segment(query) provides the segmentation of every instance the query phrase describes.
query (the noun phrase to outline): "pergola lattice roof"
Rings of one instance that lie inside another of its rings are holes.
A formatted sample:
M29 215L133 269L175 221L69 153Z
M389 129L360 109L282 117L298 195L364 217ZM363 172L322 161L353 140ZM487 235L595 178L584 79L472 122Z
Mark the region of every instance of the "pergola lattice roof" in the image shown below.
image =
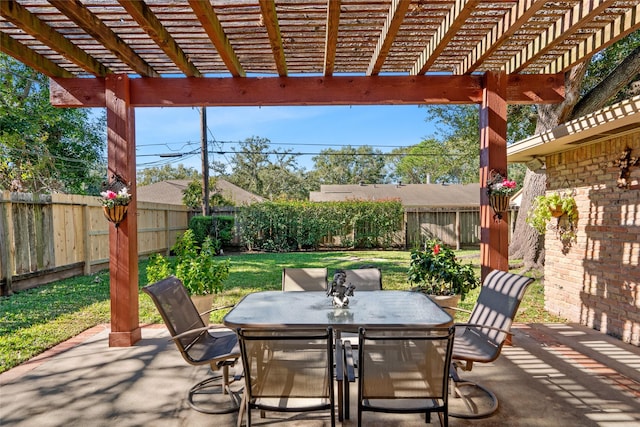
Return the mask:
M371 76L387 74L416 75L440 73L458 75L487 71L503 71L507 74L559 74L640 27L640 0L596 0L564 1L520 0L236 0L2 0L0 30L2 51L52 77L104 76L113 73L155 77L248 76L350 75Z

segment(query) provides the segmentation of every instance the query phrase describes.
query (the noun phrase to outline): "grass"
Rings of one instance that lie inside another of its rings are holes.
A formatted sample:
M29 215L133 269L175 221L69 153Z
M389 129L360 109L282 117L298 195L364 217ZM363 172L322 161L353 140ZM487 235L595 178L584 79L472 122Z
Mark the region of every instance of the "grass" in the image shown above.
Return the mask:
M105 270L90 276L83 276L59 281L0 299L0 373L24 362L59 343L68 339L87 329L110 320L109 273ZM406 280L410 253L406 251L346 251L339 252L263 253L231 255L231 271L223 292L215 299L214 306L234 304L246 294L262 290L276 290L281 288L281 272L283 267L329 267L330 278L335 269L357 268L363 265L374 265L382 269L384 289L410 289L410 285ZM542 285L537 279L525 294L516 321L530 323L557 322L562 320L544 311L544 298ZM148 296L140 292L140 323L162 323L162 319ZM479 265L479 251L465 251L456 253L465 261ZM460 304L461 308L471 309L479 292L476 288ZM146 260L139 264L139 288L146 285ZM211 321L219 324L228 309L212 313Z

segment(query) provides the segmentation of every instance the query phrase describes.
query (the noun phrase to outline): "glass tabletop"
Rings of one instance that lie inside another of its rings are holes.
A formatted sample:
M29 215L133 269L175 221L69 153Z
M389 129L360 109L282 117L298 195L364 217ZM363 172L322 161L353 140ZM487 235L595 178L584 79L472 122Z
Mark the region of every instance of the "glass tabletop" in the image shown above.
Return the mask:
M223 322L227 327L236 328L324 328L331 326L338 330L356 330L360 326L368 328L382 327L387 328L432 327L450 325L453 318L425 295L419 292L383 290L356 292L349 300L349 308L334 308L331 299L323 292L311 292L307 291L295 292L271 291L258 292L247 295L225 316Z

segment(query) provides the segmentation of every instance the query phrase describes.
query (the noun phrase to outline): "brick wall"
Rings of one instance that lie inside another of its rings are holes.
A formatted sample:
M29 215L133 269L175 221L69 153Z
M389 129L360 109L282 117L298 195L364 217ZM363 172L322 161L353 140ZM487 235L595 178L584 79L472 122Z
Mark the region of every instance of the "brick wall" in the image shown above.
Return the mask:
M631 168L630 189L618 189L616 183L620 170L614 163L628 146L632 151L632 156L640 157L640 129L619 136L551 155L546 158L548 191L572 191L578 206L579 216L576 241L569 247L564 247L553 231L547 231L545 243L546 253L545 278L545 306L551 312L617 337L627 342L640 346L640 165Z

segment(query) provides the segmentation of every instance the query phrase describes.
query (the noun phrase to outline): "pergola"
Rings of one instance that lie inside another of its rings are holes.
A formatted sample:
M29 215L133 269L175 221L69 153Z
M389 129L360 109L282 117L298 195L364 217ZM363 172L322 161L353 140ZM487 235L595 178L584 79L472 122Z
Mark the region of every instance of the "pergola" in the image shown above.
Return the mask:
M582 0L560 1L523 0L1 0L0 50L50 77L51 104L61 107L102 107L107 109L108 176L124 179L136 201L135 107L222 106L428 104L480 104L480 180L483 190L491 171L506 172L507 104L560 103L564 98L565 72L640 27L640 0ZM132 202L127 217L118 227L110 227L111 327L109 346L130 346L141 338L138 316L138 263L136 206ZM491 269L507 270L507 221L494 222L486 191L481 191L481 255L483 276Z

